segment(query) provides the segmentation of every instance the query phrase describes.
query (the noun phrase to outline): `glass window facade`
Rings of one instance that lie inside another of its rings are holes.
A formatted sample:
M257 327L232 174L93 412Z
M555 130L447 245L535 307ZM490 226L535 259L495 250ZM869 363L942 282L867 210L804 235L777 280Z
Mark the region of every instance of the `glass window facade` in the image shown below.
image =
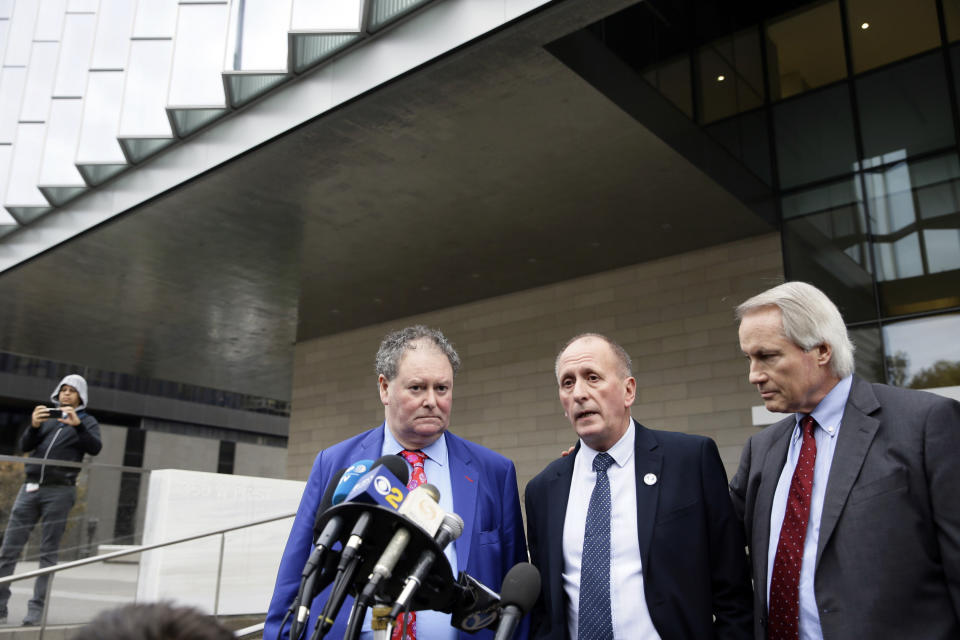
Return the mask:
M847 77L839 3L834 1L806 7L787 16L771 21L766 28L767 58L772 99L787 98Z
M900 0L846 0L847 29L849 36L854 72L858 73L888 64L940 46L940 39L936 0L911 0L907 2ZM946 5L954 0L946 0Z
M867 379L921 387L958 385L959 353L930 355L933 344L960 343L960 143L960 3L956 0L835 0L801 3L784 1L750 5L671 4L668 21L634 7L590 27L594 34L750 171L770 185L779 205L786 278L811 282L825 291L840 306L858 349L857 372Z

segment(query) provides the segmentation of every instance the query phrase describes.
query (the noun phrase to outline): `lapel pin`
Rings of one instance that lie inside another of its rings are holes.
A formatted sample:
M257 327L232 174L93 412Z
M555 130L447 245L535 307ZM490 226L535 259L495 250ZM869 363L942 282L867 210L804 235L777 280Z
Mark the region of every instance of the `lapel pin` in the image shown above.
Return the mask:
M646 485L650 486L654 485L657 481L657 476L652 473L648 473L644 476L643 480Z

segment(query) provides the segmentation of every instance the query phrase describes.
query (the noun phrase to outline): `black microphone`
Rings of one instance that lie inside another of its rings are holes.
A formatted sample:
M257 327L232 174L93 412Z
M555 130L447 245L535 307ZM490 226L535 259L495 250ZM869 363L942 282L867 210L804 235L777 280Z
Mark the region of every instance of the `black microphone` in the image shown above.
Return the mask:
M407 607L410 600L430 571L432 566L436 559L436 555L432 549L427 549L422 552L416 565L405 581L402 591L395 602L389 617L394 618ZM437 544L441 550L462 534L464 524L462 518L454 513L447 513L435 538Z
M541 581L539 572L533 564L527 563L519 563L510 569L504 579L500 597L501 601L501 620L493 640L509 640L513 637L514 631L522 618L532 607L539 595Z
M347 543L343 549L337 571L344 570L356 554L363 541L364 536L372 518L371 512L364 512L358 517ZM401 457L394 455L386 455L377 460L373 465L374 469L381 465L385 467L405 486L409 479L409 469L407 464Z
M333 625L334 621L342 606L349 587L359 566L361 558L358 554L368 527L373 519L372 511L363 511L357 518L347 543L342 549L333 588L321 614L318 618L313 638L323 638ZM373 463L373 471L369 472L368 477L382 464L404 487L409 480L409 468L405 460L395 455L385 455ZM358 481L358 490L363 484L365 476ZM358 495L356 499L363 499L365 495ZM373 496L368 492L367 496Z
M413 490L406 496L397 512L412 523L432 534L442 526L445 515L438 505L440 496L439 491L434 485L423 484ZM411 537L410 530L404 526L399 526L375 565L357 601L362 606L368 606L382 581L390 578L395 567L409 544Z
M489 627L499 620L500 598L498 594L482 583L465 572L461 571L457 582L452 585L453 593L449 603L444 607L437 610L451 613L451 625L459 629L473 633L481 629Z
M316 546L304 566L298 591L289 609L290 612L297 612L291 623L289 638L295 639L299 636L302 626L309 617L309 604L312 600L315 589L316 569L322 558L324 551L324 547ZM315 541L318 536L318 523L323 514L332 506L333 496L337 486L347 469L345 468L336 472L328 484L317 509L313 530ZM306 606L302 605L306 596Z

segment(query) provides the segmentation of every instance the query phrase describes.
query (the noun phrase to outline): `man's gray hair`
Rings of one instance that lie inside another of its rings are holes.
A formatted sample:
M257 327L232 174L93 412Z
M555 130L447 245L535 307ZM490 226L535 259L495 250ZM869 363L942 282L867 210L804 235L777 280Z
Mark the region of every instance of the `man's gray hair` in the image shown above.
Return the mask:
M845 378L854 372L854 346L850 340L842 316L834 303L821 291L808 283L796 281L779 285L750 298L736 308L736 317L739 322L748 314L773 305L781 310L784 335L803 350L808 351L822 344L828 344L832 347L831 369L838 378Z
M407 350L417 348L416 342L425 339L433 343L448 359L455 375L461 364L460 358L453 346L441 331L421 325L414 325L385 335L376 355L375 366L377 375L383 375L387 380L391 380L396 376L401 358Z
M559 360L565 350L578 340L586 338L595 338L606 342L611 348L620 366L620 372L624 379L632 377L632 361L626 350L618 343L605 335L597 333L581 333L568 340L561 348L557 354L555 361L555 377L559 378Z

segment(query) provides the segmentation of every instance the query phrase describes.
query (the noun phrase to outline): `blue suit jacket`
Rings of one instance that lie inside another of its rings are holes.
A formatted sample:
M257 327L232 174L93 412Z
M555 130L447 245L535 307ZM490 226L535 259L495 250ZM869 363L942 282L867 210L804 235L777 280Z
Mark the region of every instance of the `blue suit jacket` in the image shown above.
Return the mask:
M503 577L512 566L527 559L515 469L511 461L495 452L446 432L454 510L464 521L464 532L456 541L457 567L499 593ZM315 515L326 486L337 471L361 459L377 459L381 456L385 424L321 451L315 460L281 561L264 631L264 640L275 640L282 620L298 589L302 569L312 548ZM353 599L348 597L327 638L341 640L345 631ZM317 617L328 597L328 588L312 602L307 637L312 634ZM494 637L491 631L474 634L459 633L461 640ZM286 640L289 629L288 621L280 637Z
M637 524L646 602L654 625L663 640L752 639L752 594L741 526L734 513L727 490L726 477L714 440L687 434L650 430L636 422L634 466L637 495ZM541 570L541 596L533 610L530 638L567 640L566 595L563 586L563 530L575 456L571 454L552 463L529 483L525 492L531 560ZM654 473L658 480L650 486L643 482L644 475Z

